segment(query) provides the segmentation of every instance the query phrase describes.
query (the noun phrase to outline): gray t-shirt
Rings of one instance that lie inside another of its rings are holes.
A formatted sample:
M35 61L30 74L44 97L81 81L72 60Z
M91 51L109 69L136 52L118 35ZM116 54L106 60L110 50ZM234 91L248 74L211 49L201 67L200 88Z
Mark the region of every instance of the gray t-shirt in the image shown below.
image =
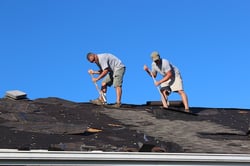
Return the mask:
M103 53L101 54L97 54L99 61L100 68L103 70L107 68L108 68L112 71L114 72L119 69L125 67L125 66L121 61L120 59L119 59L115 56L111 54L107 53Z
M179 69L173 65L167 60L166 59L162 59L162 61L161 65L158 66L155 62L152 62L152 72L154 73L158 72L159 73L163 76L165 76L168 71L173 70L174 72L174 74L179 73Z

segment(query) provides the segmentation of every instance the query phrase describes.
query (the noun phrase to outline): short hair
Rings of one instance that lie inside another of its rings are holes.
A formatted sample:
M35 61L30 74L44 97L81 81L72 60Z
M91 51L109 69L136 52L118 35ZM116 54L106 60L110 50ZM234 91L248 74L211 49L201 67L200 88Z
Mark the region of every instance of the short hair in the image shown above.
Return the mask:
M90 58L90 57L94 55L94 53L90 52L86 54L88 55L86 56L88 61Z

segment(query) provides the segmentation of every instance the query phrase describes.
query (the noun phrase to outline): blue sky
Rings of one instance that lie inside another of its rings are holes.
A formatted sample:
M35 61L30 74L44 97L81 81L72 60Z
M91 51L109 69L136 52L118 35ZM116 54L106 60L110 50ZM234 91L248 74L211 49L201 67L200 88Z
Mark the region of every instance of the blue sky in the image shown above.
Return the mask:
M1 72L0 87L0 94L3 98L7 90L20 90L27 93L30 99L53 97L57 97L76 102L86 102L97 97L98 93L87 72L88 69L98 69L95 65L86 61L86 53L90 52L101 53L107 52L115 55L121 59L127 67L123 88L123 103L138 104L144 104L148 101L160 100L159 94L151 79L142 68L144 64L151 65L150 52L157 50L163 58L167 59L180 69L184 83L184 88L189 98L190 107L250 108L249 86L250 82L249 74L250 68L249 64L250 58L250 0L244 0L128 0L124 1L112 0L0 0L0 54L1 58L0 65ZM115 89L111 87L108 92L108 102L115 102ZM172 100L180 100L179 94L173 94L168 98Z

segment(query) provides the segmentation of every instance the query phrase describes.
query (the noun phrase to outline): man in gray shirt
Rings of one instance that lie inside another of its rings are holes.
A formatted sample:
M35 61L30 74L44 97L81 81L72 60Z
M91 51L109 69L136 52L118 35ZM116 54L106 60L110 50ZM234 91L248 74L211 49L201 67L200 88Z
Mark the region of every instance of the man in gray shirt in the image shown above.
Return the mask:
M166 99L167 100L168 95L172 92L178 92L182 99L185 109L186 112L190 112L189 111L188 99L186 94L184 91L183 87L183 83L181 75L178 69L178 68L171 64L168 60L164 59L161 58L158 52L155 51L151 53L152 63L152 69L151 73L146 65L144 65L144 70L151 76L156 77L158 72L160 74L164 77L160 80L155 82L156 87L157 86L160 86L160 90L163 95Z
M123 78L126 69L125 66L120 59L113 55L108 53L97 54L93 53L88 53L87 56L87 60L91 63L96 63L96 64L99 68L98 72L91 69L87 71L90 74L99 74L99 76L95 78L93 76L92 81L95 82L95 83L101 79L104 78L101 85L101 93L106 97L107 87L112 85L115 87L116 91L116 102L117 103L112 106L119 108L121 105L122 88ZM105 104L105 101L101 96L95 100L91 100L92 103L99 105Z

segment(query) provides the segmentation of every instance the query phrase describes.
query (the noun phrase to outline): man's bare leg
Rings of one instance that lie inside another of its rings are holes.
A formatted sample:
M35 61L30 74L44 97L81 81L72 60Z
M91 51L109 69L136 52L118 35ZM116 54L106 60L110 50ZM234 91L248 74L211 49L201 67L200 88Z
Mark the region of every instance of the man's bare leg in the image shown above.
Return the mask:
M186 93L182 90L178 91L178 92L180 95L182 99L185 109L185 110L189 111L188 97L187 97Z
M118 86L117 88L116 86L116 103L122 104L121 103L122 89L122 87Z

